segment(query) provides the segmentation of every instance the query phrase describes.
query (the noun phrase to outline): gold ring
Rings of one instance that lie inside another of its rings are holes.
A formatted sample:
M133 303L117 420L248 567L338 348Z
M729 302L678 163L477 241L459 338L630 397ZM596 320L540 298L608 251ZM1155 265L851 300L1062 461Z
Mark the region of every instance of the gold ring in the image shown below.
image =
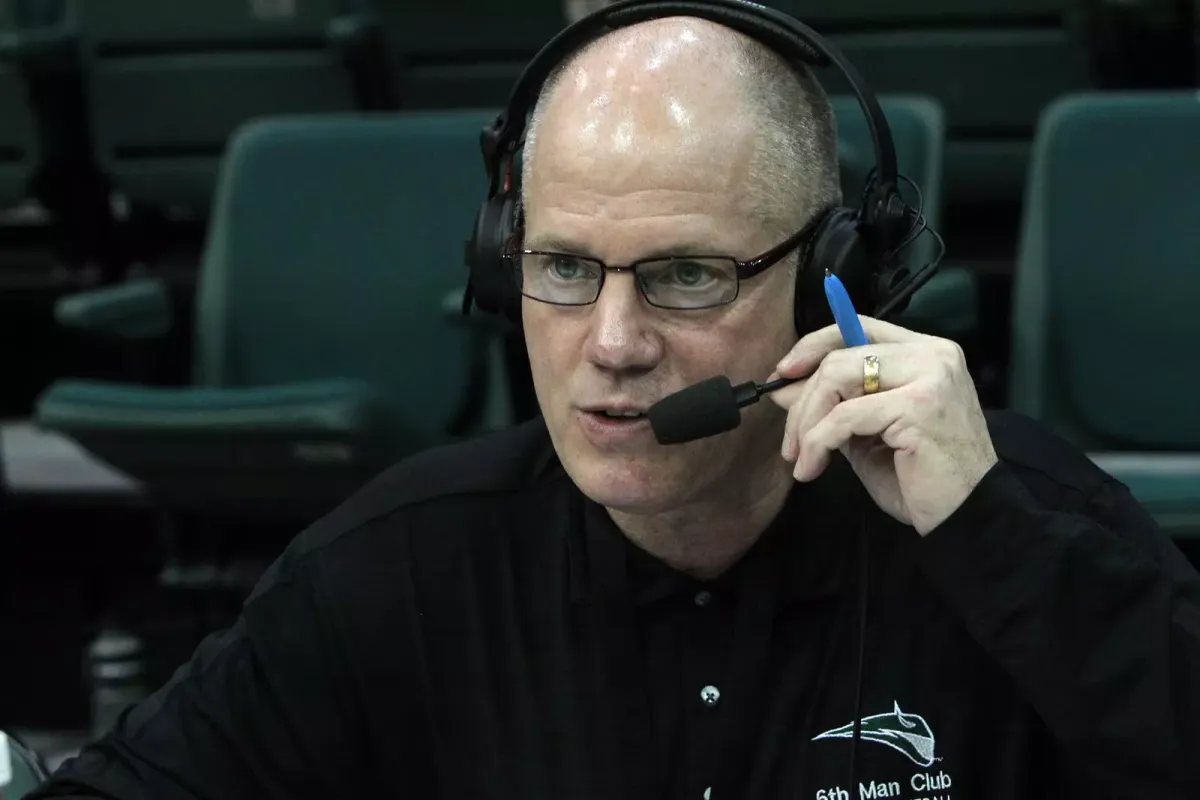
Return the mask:
M880 365L878 357L873 355L864 356L864 367L863 386L864 394L872 394L878 392L880 388Z

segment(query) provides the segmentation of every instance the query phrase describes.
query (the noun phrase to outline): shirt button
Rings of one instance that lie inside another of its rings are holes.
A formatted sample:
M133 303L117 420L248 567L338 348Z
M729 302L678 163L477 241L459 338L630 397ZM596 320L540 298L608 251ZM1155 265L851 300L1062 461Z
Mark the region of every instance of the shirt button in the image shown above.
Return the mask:
M709 684L702 689L700 695L703 703L710 708L714 707L718 704L720 697L720 692L718 688Z
M712 594L708 591L704 590L697 593L694 598L694 601L697 606L702 607L706 606L712 601Z

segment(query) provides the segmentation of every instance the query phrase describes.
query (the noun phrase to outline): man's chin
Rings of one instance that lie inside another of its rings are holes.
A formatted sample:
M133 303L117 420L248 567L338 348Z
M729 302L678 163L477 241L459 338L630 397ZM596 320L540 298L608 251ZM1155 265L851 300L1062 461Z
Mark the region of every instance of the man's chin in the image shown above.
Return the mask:
M595 458L568 468L573 480L586 497L612 510L641 515L660 513L680 504L683 500L670 476L646 463L631 459L613 459Z

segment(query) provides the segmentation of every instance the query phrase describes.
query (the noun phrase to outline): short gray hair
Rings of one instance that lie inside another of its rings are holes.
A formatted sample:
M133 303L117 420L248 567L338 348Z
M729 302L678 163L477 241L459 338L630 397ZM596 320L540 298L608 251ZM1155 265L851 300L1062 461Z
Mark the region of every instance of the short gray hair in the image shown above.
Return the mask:
M819 211L842 203L842 191L837 148L837 124L829 97L809 66L792 64L770 48L746 36L738 36L733 59L751 111L759 116L759 142L749 167L751 212L780 238L796 232ZM544 84L528 124L522 156L522 187L527 186L539 128L549 98L575 57L571 57L559 65Z

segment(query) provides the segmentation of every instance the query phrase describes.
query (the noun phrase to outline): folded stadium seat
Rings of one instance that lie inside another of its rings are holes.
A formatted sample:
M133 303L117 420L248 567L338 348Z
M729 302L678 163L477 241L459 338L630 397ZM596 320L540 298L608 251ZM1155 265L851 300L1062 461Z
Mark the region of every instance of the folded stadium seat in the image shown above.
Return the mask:
M72 0L8 0L0 5L0 59L5 70L3 95L9 95L13 82L20 84L28 110L16 116L17 128L7 130L7 136L20 135L29 120L37 151L37 163L25 182L25 192L40 205L31 216L43 216L45 239L53 244L55 262L69 268L95 268L103 281L114 277L122 267L111 200L111 184L96 165L84 97L83 53L75 30ZM7 122L12 108L0 108L0 128Z
M19 742L0 731L0 796L7 800L19 800L30 793L48 778L48 772L44 763L37 755L25 747Z
M505 103L512 87L527 61L566 24L563 0L462 0L440 3L405 0L373 0L386 30L387 43L401 65L397 81L404 109L443 109L497 107Z
M1195 348L1200 339L1200 227L1200 201L1194 189L1200 182L1200 106L1194 93L1083 94L1052 103L1040 121L1033 155L1014 290L1011 407L1041 420L1092 453L1110 472L1126 483L1159 519L1175 531L1200 534L1200 420L1194 404L1200 389Z
M381 30L367 10L370 0L306 0L298 3L273 0L206 0L196 3L165 3L160 0L73 0L74 25L90 57L87 64L92 130L101 163L130 201L186 217L202 217L209 211L221 154L230 133L247 120L276 115L374 110L388 106L387 91L377 87L391 78L390 64L382 63L372 31Z
M1088 88L1090 72L1083 40L1072 24L1077 0L857 0L773 0L773 5L795 15L835 40L877 93L929 93L944 106L949 134L946 155L946 190L950 204L1016 202L1020 200L1033 124L1042 107L1060 94ZM829 90L843 93L847 88L837 80L829 82Z
M195 384L189 388L160 388L67 380L54 384L39 398L35 417L40 426L69 435L102 460L143 482L164 506L244 516L321 513L391 461L417 450L508 421L504 406L485 407L491 395L485 385L482 336L446 322L439 301L462 280L462 245L487 184L477 159L478 133L490 115L467 111L443 114L303 117L253 122L236 134L223 167L197 294ZM55 311L63 324L133 339L164 335L171 322L163 283L145 279L65 298Z
M930 227L940 230L943 195L943 160L946 130L943 110L937 101L929 97L892 95L879 98L893 136L900 173L910 179L919 187L923 213ZM960 339L975 333L978 323L976 290L971 272L944 264L942 269L913 297L900 322L924 332ZM840 95L832 98L839 134L839 156L841 161L845 202L855 204L859 202L868 172L874 165L874 154L866 121L854 97ZM937 241L927 233L913 243L908 252L910 267L915 270L929 263L937 254ZM918 198L911 186L901 186L905 197L916 207Z
M1187 88L1197 85L1195 35L1193 3L1189 0L1083 0L1084 14L1097 90L1162 90Z
M37 160L37 144L35 123L23 80L14 64L20 39L9 8L0 2L0 211L17 205L26 199L28 187Z

